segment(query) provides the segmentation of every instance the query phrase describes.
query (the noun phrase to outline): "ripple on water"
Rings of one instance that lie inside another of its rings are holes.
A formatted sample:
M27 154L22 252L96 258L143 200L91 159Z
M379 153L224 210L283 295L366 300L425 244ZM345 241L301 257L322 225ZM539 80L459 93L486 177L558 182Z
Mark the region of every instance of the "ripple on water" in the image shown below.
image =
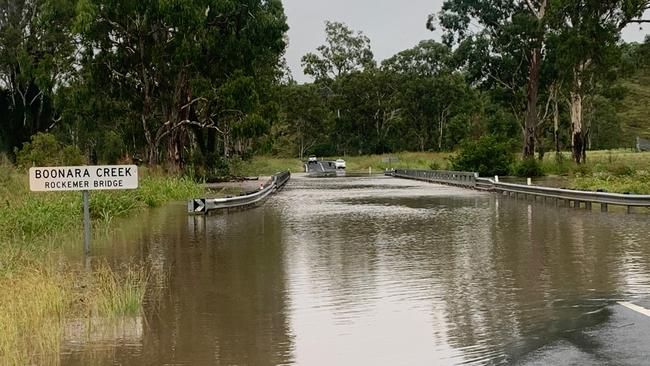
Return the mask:
M378 176L331 178L305 178L297 175L264 206L250 211L188 219L184 213L166 207L150 220L133 227L113 255L116 262L139 256L156 262L167 274L165 295L146 309L138 352L120 345L109 355L93 358L93 364L190 364L407 365L511 364L526 361L553 344L561 350L564 338L580 344L583 331L606 326L612 317L612 304L621 299L642 298L650 293L650 228L647 218L558 208L457 188ZM62 359L64 364L84 364L80 355L92 348L77 348Z

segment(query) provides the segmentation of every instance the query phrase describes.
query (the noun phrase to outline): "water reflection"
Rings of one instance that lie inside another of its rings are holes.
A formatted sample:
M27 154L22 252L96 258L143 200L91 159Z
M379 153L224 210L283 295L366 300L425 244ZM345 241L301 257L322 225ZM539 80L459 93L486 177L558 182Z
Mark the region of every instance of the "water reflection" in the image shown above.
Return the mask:
M157 280L152 282L162 295L148 297L141 336L128 345L117 342L112 353L96 359L96 364L246 364L251 365L288 364L310 365L481 364L516 363L550 344L567 344L589 354L604 346L587 331L605 325L612 316L611 305L617 299L650 295L650 248L644 244L650 236L645 216L609 214L570 209L471 191L383 177L296 178L263 207L233 214L186 218L182 203L143 216L141 225L126 225L101 250L114 264L137 258L155 270ZM64 363L73 364L95 347L66 349Z

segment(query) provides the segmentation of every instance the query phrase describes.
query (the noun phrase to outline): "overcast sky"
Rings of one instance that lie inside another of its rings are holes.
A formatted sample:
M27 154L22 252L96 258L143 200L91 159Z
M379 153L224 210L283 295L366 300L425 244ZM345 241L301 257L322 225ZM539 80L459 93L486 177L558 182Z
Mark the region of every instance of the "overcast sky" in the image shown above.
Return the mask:
M427 15L439 11L444 0L283 0L289 26L289 46L286 53L286 59L294 77L299 83L312 80L303 74L300 62L301 57L308 52L313 52L317 47L325 42L324 24L326 20L343 22L356 31L362 31L370 38L373 52L378 62L402 50L415 46L420 40L432 38L440 42L440 32L430 32L425 27ZM626 41L642 41L646 35L650 33L650 24L641 29L638 25L632 25L625 29L623 36Z

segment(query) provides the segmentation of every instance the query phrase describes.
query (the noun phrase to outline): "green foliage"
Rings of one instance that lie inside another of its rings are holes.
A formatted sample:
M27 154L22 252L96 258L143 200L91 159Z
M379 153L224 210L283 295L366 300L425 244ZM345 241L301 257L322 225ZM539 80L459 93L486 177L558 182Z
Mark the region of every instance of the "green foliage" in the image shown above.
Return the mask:
M103 136L99 142L97 149L98 150L97 154L100 162L107 164L115 164L119 160L125 156L126 147L122 138L118 132L114 131L110 131L103 135Z
M513 175L520 177L539 177L544 175L544 171L541 162L534 158L527 158L529 159L524 159L514 164L513 169Z
M442 170L440 162L436 161L432 161L429 165L429 169L432 170Z
M451 71L451 64L452 53L450 47L432 40L422 40L416 47L402 51L382 62L382 68L389 71L402 74L410 74L429 77L434 76L440 73L446 73Z
M586 177L590 176L593 172L593 167L587 164L576 164L578 165L573 165L573 167L571 173L576 177Z
M46 133L38 133L32 136L31 142L24 143L22 149L16 152L17 158L17 163L20 167L27 168L33 166L49 166L72 165L83 165L84 159L82 154L78 147L70 145L62 145L54 135Z
M52 124L57 106L54 101L56 92L61 85L66 83L73 69L75 47L72 33L69 29L74 12L74 0L13 0L0 2L0 77L3 81L0 87L0 110L4 122L0 126L0 131L9 152L27 142L32 135L45 129ZM3 101L8 108L2 108Z
M643 194L650 194L650 173L646 170L640 170L631 175L623 175L619 176L607 174L600 174L581 176L574 178L571 182L572 188L579 189L596 191L597 190L605 190L609 192L620 193Z
M136 266L129 266L119 271L114 271L107 264L103 263L93 272L93 279L94 283L92 287L93 293L89 296L92 303L93 310L99 316L111 319L127 316L132 317L140 315L142 302L143 301L148 280L148 274L144 269Z
M496 136L486 135L475 141L466 140L461 143L460 150L458 154L450 160L451 164L453 170L478 172L482 176L508 175L512 164L514 160L514 156L510 142L502 142Z
M319 54L309 53L304 56L301 61L305 74L313 76L316 80L331 79L349 74L354 71L370 68L374 67L375 63L370 46L370 40L361 31L356 34L343 23L326 21L325 25L326 45L322 45L317 48Z
M0 199L7 204L0 207L0 243L5 240L27 240L42 237L58 230L65 232L79 227L82 221L82 198L78 192L61 192L47 193L29 192L23 174L17 176L13 176L0 193ZM172 200L186 199L200 194L201 190L198 184L188 178L162 177L149 176L146 172L142 170L138 189L134 190L106 191L96 191L91 194L91 214L94 219L109 221L116 217L121 217L131 213L135 210L147 207L155 207Z

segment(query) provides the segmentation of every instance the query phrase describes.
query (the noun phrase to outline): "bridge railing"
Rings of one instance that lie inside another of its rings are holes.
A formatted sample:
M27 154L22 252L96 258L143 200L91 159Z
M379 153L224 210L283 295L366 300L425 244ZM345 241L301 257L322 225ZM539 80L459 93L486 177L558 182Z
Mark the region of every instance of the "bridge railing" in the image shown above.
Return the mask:
M385 173L388 175L399 177L446 184L474 188L476 185L477 174L472 172L445 171L421 170L414 170L396 169L394 170L389 170Z
M590 209L592 203L600 204L601 211L607 211L608 205L625 206L630 211L632 207L650 207L650 195L623 194L617 193L586 191L518 184L498 182L492 179L478 177L476 173L405 170L386 171L386 174L398 177L422 180L445 184L449 184L496 192L505 195L517 197L521 195L525 197L540 197L544 199L553 199L557 202L565 201L565 206L570 206L572 202L575 208L583 204L586 208Z
M592 203L600 204L602 211L607 211L608 205L624 206L628 208L628 212L633 207L650 207L650 195L625 194L617 193L586 191L557 188L529 185L495 182L490 180L493 186L493 191L506 195L512 195L516 196L523 195L526 197L530 196L547 198L564 201L567 206L573 202L574 207L579 207L583 202L587 208L591 208Z
M235 209L244 208L260 204L271 194L280 189L290 180L290 171L278 173L274 175L260 187L260 190L248 192L238 196L221 198L201 198L188 201L188 213L195 214L204 214L210 211L219 210Z

